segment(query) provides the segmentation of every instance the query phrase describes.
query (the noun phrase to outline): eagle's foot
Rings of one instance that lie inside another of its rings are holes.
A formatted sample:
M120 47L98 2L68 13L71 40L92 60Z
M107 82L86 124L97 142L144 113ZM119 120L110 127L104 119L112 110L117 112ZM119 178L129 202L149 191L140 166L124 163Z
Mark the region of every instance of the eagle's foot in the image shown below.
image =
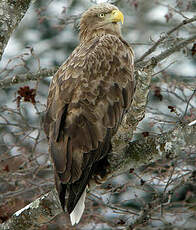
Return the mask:
M94 180L97 185L100 185L106 182L107 180L107 175L108 175L110 170L108 169L104 169L104 174L102 171L101 174L94 175L92 179Z
M110 166L106 155L104 158L103 158L94 165L94 171L91 179L89 183L90 187L94 187L95 186L100 185L106 182L108 174L110 173Z

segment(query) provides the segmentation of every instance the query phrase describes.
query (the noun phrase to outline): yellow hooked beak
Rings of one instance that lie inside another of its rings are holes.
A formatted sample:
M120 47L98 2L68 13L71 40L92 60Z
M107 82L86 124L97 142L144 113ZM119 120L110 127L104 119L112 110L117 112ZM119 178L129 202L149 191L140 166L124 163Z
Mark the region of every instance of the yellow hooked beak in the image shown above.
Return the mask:
M111 14L111 17L110 18L112 22L121 22L123 25L124 19L123 13L119 10L113 10Z

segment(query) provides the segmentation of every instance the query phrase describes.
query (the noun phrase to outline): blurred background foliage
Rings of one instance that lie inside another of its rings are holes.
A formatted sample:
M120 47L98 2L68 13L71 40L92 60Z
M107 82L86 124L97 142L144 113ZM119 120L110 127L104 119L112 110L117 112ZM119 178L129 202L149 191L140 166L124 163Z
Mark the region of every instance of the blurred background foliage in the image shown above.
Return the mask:
M46 103L48 88L51 77L47 77L35 82L28 82L0 90L0 208L0 221L2 222L8 219L11 214L33 200L41 194L51 189L53 182L52 169L48 154L47 142L41 126ZM96 2L102 1L72 0L40 0L33 3L24 18L10 40L3 56L0 67L0 80L20 74L36 73L40 70L60 66L70 54L79 42L78 38L79 20L81 13ZM73 229L124 229L123 226L137 218L137 213L143 209L156 193L163 192L170 176L176 178L180 175L186 181L191 174L195 165L193 156L195 149L188 148L182 151L183 161L178 159L178 170L169 162L161 162L149 171L136 172L132 171L113 179L103 186L103 190L89 196L86 212L80 225ZM146 117L141 123L135 133L134 139L167 131L176 125L181 121L188 122L196 118L196 101L194 96L196 71L196 55L190 50L194 48L190 45L167 58L156 67L152 82L147 109ZM196 11L196 2L189 0L185 1L179 0L122 0L113 1L125 15L125 22L122 28L123 35L128 42L132 44L136 60L162 36L167 32L185 19L193 17ZM164 226L177 226L194 227L196 223L194 219L195 215L195 185L187 182L172 195L173 205L166 207L161 218L158 213L149 221L138 227L138 229L158 229ZM160 53L164 50L173 46L176 42L196 33L196 25L193 23L182 27L166 39L150 57ZM63 215L58 217L50 224L44 226L39 229L70 229L67 218ZM26 103L21 93L25 93L25 86L29 86L29 90L34 89L37 94L28 96L35 99L35 103ZM178 180L177 179L169 186L173 187ZM184 203L190 203L188 208Z

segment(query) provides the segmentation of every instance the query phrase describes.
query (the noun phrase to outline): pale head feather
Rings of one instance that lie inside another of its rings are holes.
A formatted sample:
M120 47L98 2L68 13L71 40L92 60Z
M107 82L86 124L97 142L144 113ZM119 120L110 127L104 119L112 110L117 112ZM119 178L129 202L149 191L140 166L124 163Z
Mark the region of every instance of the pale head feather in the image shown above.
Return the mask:
M80 32L79 37L80 35L80 41L87 41L97 36L101 36L109 33L114 34L118 36L121 36L120 28L120 24L116 23L108 23L106 19L107 19L107 14L108 16L113 10L117 10L119 9L115 6L111 4L107 3L101 3L90 8L86 11L84 12L80 21ZM106 16L105 18L100 18L99 15L101 14L105 14Z

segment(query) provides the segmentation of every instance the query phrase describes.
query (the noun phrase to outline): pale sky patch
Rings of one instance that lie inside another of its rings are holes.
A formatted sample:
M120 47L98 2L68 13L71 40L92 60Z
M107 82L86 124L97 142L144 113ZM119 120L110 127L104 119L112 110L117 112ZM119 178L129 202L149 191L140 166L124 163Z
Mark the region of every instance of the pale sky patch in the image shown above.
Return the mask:
M100 3L108 2L106 1L108 0L97 0L98 5Z

